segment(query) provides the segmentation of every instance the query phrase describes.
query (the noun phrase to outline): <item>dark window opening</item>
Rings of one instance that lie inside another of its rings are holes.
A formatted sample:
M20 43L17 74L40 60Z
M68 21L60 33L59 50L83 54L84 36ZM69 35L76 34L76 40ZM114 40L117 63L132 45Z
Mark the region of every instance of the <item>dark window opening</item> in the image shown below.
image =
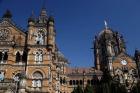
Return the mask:
M16 55L16 62L20 62L21 60L21 56L19 52L17 52Z
M8 56L7 52L0 52L0 61L5 62L6 62L7 59L8 61Z
M7 52L5 52L4 57L4 61L8 60L8 56Z
M39 40L38 42L37 40L37 44L40 44Z
M95 84L94 80L91 80L91 85L94 85Z
M90 80L87 80L87 84L91 85L89 84L91 84Z
M80 85L84 84L83 83L82 79L81 81L80 79Z
M72 80L71 81L70 79L69 84L72 85Z
M64 76L63 83L64 85L66 82L66 80Z
M76 85L79 85L79 81L77 79L76 81Z
M74 79L73 81L73 85L77 84L76 83Z
M2 61L2 52L0 52L0 61Z
M27 53L28 52L24 51L22 56L22 60L23 62L27 62Z
M60 77L60 82L62 85L63 82L62 77Z

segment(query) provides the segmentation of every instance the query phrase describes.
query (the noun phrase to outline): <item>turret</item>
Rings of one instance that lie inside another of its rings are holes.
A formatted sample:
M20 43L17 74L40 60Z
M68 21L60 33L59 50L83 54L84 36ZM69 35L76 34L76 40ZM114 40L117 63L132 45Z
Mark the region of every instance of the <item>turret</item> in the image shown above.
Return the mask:
M40 13L39 19L39 23L47 23L48 19L46 8L43 7Z
M28 19L28 26L34 26L35 22L34 14L33 11L31 15Z
M2 18L4 18L11 19L12 17L12 15L10 11L8 9L3 16Z
M33 11L31 15L28 19L28 41L27 39L28 44L32 44L33 42L33 34L35 30L34 25L35 27L35 17Z
M51 15L51 17L49 17L47 25L48 26L47 30L48 29L47 37L48 35L47 43L48 49L51 50L52 50L52 49L55 45L55 34L54 23L54 19Z

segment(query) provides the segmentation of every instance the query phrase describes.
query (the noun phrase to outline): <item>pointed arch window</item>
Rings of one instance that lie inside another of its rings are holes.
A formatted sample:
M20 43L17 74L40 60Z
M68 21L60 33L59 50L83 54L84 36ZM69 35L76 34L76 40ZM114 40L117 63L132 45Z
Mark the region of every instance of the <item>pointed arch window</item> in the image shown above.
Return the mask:
M42 82L43 76L41 72L38 71L34 73L33 74L32 87L42 87Z
M8 56L7 52L3 52L5 51L1 52L0 53L0 62L3 63L7 61L8 60Z
M19 51L16 53L16 63L20 62L21 60L21 55Z
M44 33L43 29L39 29L38 33L37 31L35 42L36 40L36 44L43 45L44 43Z
M0 60L1 62L3 58L2 57L3 55L1 51L0 54Z
M22 57L22 62L26 62L27 60L27 53L28 52L24 51Z
M35 61L38 63L43 62L43 51L42 50L38 50L37 52L36 50L35 57Z
M4 61L8 60L8 55L6 51L4 54Z

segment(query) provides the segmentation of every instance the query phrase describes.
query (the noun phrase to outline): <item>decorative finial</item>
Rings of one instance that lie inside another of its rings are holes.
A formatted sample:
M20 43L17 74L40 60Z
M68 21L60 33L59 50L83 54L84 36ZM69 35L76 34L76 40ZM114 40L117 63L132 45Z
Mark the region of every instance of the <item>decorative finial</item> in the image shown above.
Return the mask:
M3 18L11 18L12 16L11 12L8 10L7 10L3 16Z
M104 21L105 29L109 28L108 27L107 21L105 19Z
M31 16L34 16L34 11L32 10Z

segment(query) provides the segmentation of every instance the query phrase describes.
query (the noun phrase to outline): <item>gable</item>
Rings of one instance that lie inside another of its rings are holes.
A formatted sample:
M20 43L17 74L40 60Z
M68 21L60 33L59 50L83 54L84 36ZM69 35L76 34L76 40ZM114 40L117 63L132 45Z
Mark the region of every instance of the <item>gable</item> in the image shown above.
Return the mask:
M26 37L26 35L23 31L22 29L21 29L13 23L11 19L4 19L0 21L0 45L3 45L12 44L20 46L24 46Z
M116 57L115 57L112 63L113 67L116 68L126 67L131 68L136 68L136 63L133 59L132 57L127 54L123 53L121 53Z

